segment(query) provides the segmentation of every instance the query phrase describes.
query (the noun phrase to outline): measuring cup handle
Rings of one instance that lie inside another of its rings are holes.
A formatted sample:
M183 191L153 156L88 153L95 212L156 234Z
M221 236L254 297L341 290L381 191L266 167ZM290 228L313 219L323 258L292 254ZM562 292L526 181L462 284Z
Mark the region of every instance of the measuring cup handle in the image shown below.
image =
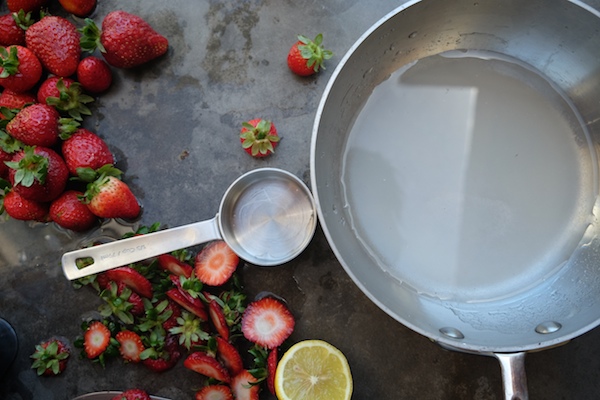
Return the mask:
M98 273L170 252L221 238L218 226L218 216L213 219L142 235L65 253L62 258L63 271L66 277L71 280ZM83 258L92 258L94 263L81 269L77 267L76 261Z

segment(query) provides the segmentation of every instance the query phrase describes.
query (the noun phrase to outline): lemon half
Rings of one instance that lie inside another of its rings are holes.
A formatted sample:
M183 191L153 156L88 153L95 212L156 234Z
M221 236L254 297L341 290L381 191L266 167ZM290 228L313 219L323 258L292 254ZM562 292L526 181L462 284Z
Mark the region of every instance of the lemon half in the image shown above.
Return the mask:
M277 366L275 377L275 386L276 394L279 400L349 400L352 394L353 386L350 368L346 358L343 353L332 345L322 340L305 340L294 344L283 356Z

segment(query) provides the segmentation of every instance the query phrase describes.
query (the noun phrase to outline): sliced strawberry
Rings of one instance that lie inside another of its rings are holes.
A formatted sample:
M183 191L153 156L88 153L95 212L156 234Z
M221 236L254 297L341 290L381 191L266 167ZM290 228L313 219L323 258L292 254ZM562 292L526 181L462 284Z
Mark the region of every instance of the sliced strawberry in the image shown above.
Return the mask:
M216 337L217 349L217 357L223 364L228 370L232 376L234 376L241 372L244 368L242 359L237 349L230 343L226 340L220 337Z
M167 306L164 311L165 312L171 311L171 316L164 321L162 325L164 330L168 331L172 328L178 325L177 320L181 315L181 307L174 302L173 301L169 301Z
M165 292L167 296L182 307L200 318L205 321L209 320L208 319L208 315L204 306L201 300L192 298L183 294L178 288L173 288ZM189 300L192 299L192 301Z
M264 347L271 349L279 346L292 334L295 324L294 317L286 305L282 302L272 297L265 297L249 304L244 313L242 319L242 332L245 337L252 342Z
M188 356L184 362L184 366L189 369L208 377L227 383L231 381L230 375L226 368L218 360L204 352L194 352Z
M231 383L231 388L233 393L236 400L259 400L259 395L260 387L257 383L257 379L247 370L243 370L243 371L232 378Z
M141 389L129 389L113 397L112 400L151 400L151 398L146 391L145 391Z
M208 312L213 325L220 336L225 340L229 340L230 333L224 313L222 308L217 301L213 299L208 304Z
M201 252L196 256L195 263L195 274L198 279L207 285L214 286L219 286L227 282L235 271L239 262L239 258L224 241L214 241L203 248Z
M267 360L267 385L268 389L271 393L275 395L275 375L278 362L278 351L276 346L269 353Z
M153 295L152 285L148 279L131 267L119 267L105 272L104 274L108 279L119 283L123 283L141 296L151 299Z
M209 385L196 392L195 400L234 400L233 395L230 388L224 385Z
M95 358L101 355L108 346L110 341L111 334L109 329L100 321L94 321L88 327L84 335L84 349L86 354L89 359Z
M126 361L136 363L140 361L140 356L141 352L145 349L141 339L139 335L132 331L126 330L118 333L115 338L120 344L120 352L122 356Z
M174 256L169 254L164 254L157 257L157 260L160 267L174 275L181 276L190 277L193 271L193 268L185 262L181 261Z

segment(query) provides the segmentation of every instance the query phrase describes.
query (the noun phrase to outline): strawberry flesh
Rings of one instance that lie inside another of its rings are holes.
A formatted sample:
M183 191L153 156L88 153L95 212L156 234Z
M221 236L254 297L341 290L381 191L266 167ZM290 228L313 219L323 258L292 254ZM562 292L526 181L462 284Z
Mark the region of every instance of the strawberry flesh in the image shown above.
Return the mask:
M231 383L231 388L233 393L236 400L258 400L259 396L260 386L256 384L257 380L248 370L244 370L232 378Z
M218 360L204 352L194 352L187 357L184 361L184 367L203 375L228 384L231 380L230 374L227 370Z
M90 359L100 356L109 345L111 335L109 329L102 323L98 321L94 321L89 326L84 335L84 349L87 356Z
M174 256L169 254L158 255L157 259L159 266L172 274L179 276L184 276L189 279L193 271L192 267L184 262L181 261Z
M294 329L295 323L294 317L284 303L272 297L266 297L250 303L244 312L242 319L242 332L245 337L252 342L269 349L272 349L279 346L290 336Z
M153 295L152 285L148 279L131 267L120 267L109 270L104 273L105 277L117 283L123 283L141 296L151 299Z
M208 385L196 392L195 399L198 400L234 400L233 395L230 388L224 385Z
M140 355L143 350L144 352L144 346L139 335L134 332L127 330L118 333L115 338L119 342L120 346L120 352L122 356L126 361L136 363L140 361Z
M228 281L235 271L239 262L239 258L224 241L214 241L204 247L200 253L196 256L195 263L195 274L198 279L205 284L211 286L218 286L223 284Z
M173 301L188 311L200 318L204 321L208 321L208 316L203 304L199 299L195 299L185 295L177 288L172 288L166 292L166 295Z
M244 368L242 359L237 349L230 343L226 340L220 337L216 337L217 349L217 357L227 369L232 376L234 376L241 372Z
M225 340L229 340L230 333L223 310L216 300L212 299L208 304L208 312L212 323L219 335Z

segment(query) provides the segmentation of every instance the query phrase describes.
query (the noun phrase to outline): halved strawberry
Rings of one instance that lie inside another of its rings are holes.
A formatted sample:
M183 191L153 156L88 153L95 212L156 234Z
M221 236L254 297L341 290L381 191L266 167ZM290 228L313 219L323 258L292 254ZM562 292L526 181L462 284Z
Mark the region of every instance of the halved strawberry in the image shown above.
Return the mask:
M225 316L223 310L217 301L213 299L208 304L208 312L213 325L220 336L225 340L229 340L230 333Z
M115 337L120 344L120 348L119 350L122 356L126 361L136 363L140 361L140 356L141 352L145 349L141 339L139 335L132 331L127 330L119 332Z
M241 372L244 368L242 359L237 349L230 343L226 340L220 337L216 337L217 351L217 357L228 370L232 376L234 376Z
M269 353L267 360L267 377L266 379L267 383L267 387L270 392L275 395L275 375L278 362L278 351L276 346Z
M109 329L101 321L93 321L88 327L84 335L84 349L86 354L89 359L95 358L101 355L108 346L110 341L111 334Z
M184 361L184 367L194 371L210 378L213 378L228 384L231 380L229 372L227 370L218 360L204 352L194 352L187 357Z
M273 297L265 297L249 304L244 313L242 319L242 332L245 337L252 342L264 347L270 349L280 346L292 333L295 325L295 321L293 315L285 304Z
M203 304L200 299L194 299L188 296L186 296L177 288L173 288L166 292L167 296L182 307L200 318L205 321L208 321L208 316Z
M160 267L169 272L175 275L180 276L184 276L188 278L192 275L193 269L190 265L178 259L174 256L170 254L164 254L157 257L157 260Z
M195 400L234 400L233 395L230 388L224 385L210 385L206 386L198 391L195 396Z
M195 263L195 274L198 279L207 285L214 286L218 286L223 284L228 281L235 271L239 262L239 258L224 241L213 241L202 249L202 251L196 256Z
M153 295L152 285L148 279L131 267L119 267L107 271L103 274L109 279L118 283L123 283L141 296L151 299Z
M256 384L258 380L247 370L244 370L232 378L231 383L231 388L233 393L236 400L258 400L259 396L260 386Z

